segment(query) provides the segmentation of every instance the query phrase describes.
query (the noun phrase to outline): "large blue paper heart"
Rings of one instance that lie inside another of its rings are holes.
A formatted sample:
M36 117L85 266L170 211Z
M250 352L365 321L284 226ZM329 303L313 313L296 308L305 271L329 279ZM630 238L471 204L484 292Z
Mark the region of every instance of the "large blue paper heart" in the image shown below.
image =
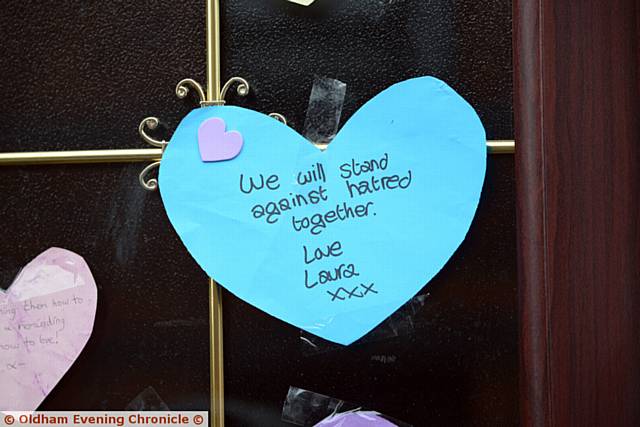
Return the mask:
M163 157L159 174L160 190L170 221L193 257L210 276L237 296L272 315L323 338L346 345L359 339L405 303L438 273L464 239L477 208L486 170L486 141L483 127L473 108L451 88L436 78L424 77L397 83L368 102L347 122L325 152L320 151L292 129L261 113L237 107L210 107L193 110L178 127ZM207 118L223 118L228 130L241 132L245 142L239 155L233 160L205 164L201 159L198 146L198 128Z

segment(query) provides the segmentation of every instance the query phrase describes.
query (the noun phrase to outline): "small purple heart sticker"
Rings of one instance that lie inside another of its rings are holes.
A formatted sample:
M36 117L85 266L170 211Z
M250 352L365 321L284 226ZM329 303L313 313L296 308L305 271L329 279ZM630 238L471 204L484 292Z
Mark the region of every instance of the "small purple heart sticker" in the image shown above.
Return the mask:
M239 132L235 131L226 132L226 125L223 119L219 118L212 118L203 122L200 126L198 132L198 140L200 155L203 162L214 162L228 160L235 158L241 151L243 144L243 137Z

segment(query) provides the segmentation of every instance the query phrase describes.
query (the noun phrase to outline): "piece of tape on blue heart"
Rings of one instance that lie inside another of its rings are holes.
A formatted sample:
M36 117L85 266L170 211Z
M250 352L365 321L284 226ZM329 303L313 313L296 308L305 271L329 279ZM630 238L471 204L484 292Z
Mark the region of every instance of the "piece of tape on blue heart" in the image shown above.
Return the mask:
M232 106L199 108L193 111L181 122L164 154L159 173L160 190L169 219L190 253L207 274L235 295L271 315L328 340L347 345L366 334L416 294L440 271L466 236L478 206L486 170L486 136L480 120L471 106L445 83L429 76L400 82L374 97L350 118L324 153L289 127L259 112ZM242 145L234 159L212 162L202 161L198 136L200 126L211 118L223 121L227 132L240 132Z

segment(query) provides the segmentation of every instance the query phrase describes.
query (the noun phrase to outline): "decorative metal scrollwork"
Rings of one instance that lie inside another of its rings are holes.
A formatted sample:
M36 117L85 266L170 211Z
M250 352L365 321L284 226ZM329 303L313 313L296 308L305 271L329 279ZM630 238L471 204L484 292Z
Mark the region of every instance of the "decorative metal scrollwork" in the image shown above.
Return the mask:
M220 99L216 100L207 100L205 92L203 88L199 83L192 79L188 78L182 80L177 84L175 92L177 97L181 99L185 98L192 89L197 93L199 100L200 106L220 106L225 104L225 99L229 90L234 84L238 84L236 91L238 95L243 97L248 95L250 91L250 85L246 79L236 76L228 80L222 88L220 92Z
M155 130L159 124L159 119L155 117L148 117L143 119L139 125L138 131L143 140L147 143L155 147L163 148L169 143L163 140L159 141L152 138L146 134L145 127L151 130Z
M250 91L250 86L247 80L241 77L236 76L229 79L222 88L220 95L221 100L224 102L228 91L234 83L238 83L237 87L236 92L239 96L244 97L248 95Z
M144 189L150 191L154 191L158 189L158 182L157 178L153 178L147 179L147 175L153 170L159 167L161 162L159 161L150 164L142 170L139 176L139 181Z
M250 84L245 78L235 76L229 79L221 89L219 100L208 101L203 87L195 80L188 78L181 80L177 85L175 89L175 93L178 98L182 99L186 98L190 91L194 91L198 95L200 106L220 106L225 104L225 99L229 91L234 84L237 84L236 93L243 97L248 95L250 91ZM147 134L147 130L156 130L159 124L159 119L155 117L147 117L141 121L138 131L143 141L152 146L161 149L161 157L169 142L164 140L158 140L153 138ZM141 172L139 176L139 182L146 190L153 191L158 190L158 182L157 178L149 178L149 174L160 166L161 161L159 160L146 166ZM287 120L282 114L276 113L270 113L269 116L287 125Z
M153 130L157 128L159 124L159 119L155 117L147 117L141 121L138 130L141 137L145 142L154 147L161 148L163 154L168 142L164 140L159 141L151 137L146 133L146 129ZM160 161L155 162L150 164L142 170L139 176L139 182L147 191L155 191L158 187L158 182L156 178L148 178L149 173L160 166Z
M285 125L287 125L287 121L285 117L282 114L278 113L269 113L268 115L273 118L282 123Z
M206 98L205 93L202 87L199 83L192 79L187 78L180 81L177 85L175 91L177 97L183 100L187 96L192 88L197 94L201 105L206 102Z

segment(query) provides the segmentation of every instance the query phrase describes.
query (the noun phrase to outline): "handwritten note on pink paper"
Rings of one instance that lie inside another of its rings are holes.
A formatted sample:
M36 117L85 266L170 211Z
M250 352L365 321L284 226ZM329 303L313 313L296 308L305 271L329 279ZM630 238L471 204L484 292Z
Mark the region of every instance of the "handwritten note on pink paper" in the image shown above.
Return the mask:
M29 411L37 408L74 363L86 344L93 330L97 301L97 288L89 268L82 257L68 250L57 248L50 248L38 256L23 268L7 291L0 290L0 390L0 411Z

